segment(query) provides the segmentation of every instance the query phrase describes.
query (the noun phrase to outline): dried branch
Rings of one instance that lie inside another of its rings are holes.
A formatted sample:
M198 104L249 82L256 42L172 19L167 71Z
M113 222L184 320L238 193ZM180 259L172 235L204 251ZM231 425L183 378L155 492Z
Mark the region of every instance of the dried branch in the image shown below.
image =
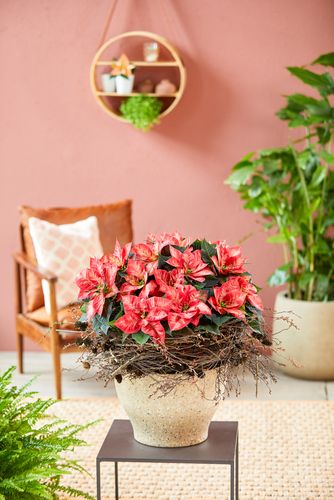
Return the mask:
M94 367L97 371L97 378L103 380L107 384L115 378L119 380L121 376L138 377L149 375L153 377L158 374L171 375L178 374L178 377L167 377L165 383L157 382L157 391L164 395L174 389L181 381L194 376L203 377L206 370L217 369L216 399L220 399L227 396L233 391L238 395L240 391L240 383L238 377L241 368L242 373L250 372L256 381L262 381L267 385L276 380L271 370L270 350L254 337L250 329L242 322L223 325L217 334L197 330L174 333L167 337L164 345L148 342L144 345L140 345L129 335L97 335L92 332L86 334L82 341L83 351L81 360L86 368Z

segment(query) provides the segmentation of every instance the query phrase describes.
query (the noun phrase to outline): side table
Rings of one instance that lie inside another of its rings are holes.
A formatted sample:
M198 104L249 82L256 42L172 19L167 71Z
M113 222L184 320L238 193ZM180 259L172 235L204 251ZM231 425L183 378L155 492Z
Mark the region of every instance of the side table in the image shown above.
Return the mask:
M119 500L118 462L140 462L214 464L230 465L230 500L238 500L239 481L238 458L238 422L224 422L214 421L210 423L208 439L199 445L177 448L163 448L147 446L135 441L131 424L129 420L115 420L111 426L96 459L97 500L101 500L101 483L100 466L101 462L114 462L115 478L115 500Z

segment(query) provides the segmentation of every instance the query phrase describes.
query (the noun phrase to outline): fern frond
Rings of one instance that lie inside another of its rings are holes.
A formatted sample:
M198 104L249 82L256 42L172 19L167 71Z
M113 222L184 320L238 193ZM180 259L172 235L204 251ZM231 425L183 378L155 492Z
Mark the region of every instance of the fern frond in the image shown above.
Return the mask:
M12 379L15 368L11 367L0 375L0 500L55 500L59 498L59 493L65 493L70 496L93 499L89 494L71 487L62 485L61 481L63 476L75 471L81 473L88 473L77 460L66 458L65 451L74 451L77 447L88 445L85 441L78 436L81 432L97 422L93 422L83 425L76 425L45 413L57 401L50 399L45 400L33 398L37 393L29 389L33 380L20 387L12 385Z

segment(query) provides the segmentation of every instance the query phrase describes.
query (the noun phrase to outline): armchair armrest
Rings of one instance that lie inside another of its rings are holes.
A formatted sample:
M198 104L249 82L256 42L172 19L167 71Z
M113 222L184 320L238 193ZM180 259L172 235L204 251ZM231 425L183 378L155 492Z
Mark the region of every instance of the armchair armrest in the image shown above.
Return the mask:
M30 262L25 254L21 252L15 252L13 255L14 260L21 266L37 275L39 278L44 279L50 282L54 282L54 284L57 280L57 276L46 270L37 265L35 265Z
M27 257L23 252L15 252L13 256L15 264L16 286L16 309L17 313L21 313L23 309L22 298L21 282L20 277L20 265L25 269L30 271L37 275L39 278L47 280L49 285L50 291L50 327L56 334L55 326L58 320L57 308L56 303L56 294L55 285L57 280L57 276L46 270L37 265L32 264Z

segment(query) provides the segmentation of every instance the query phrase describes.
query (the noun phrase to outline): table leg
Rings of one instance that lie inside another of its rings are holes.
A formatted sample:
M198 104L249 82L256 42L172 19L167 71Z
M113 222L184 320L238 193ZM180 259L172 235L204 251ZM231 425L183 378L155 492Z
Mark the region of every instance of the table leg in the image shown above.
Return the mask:
M118 463L116 460L114 464L115 466L115 500L119 500L119 496L118 481Z
M235 500L235 466L233 461L230 466L230 500Z
M236 500L240 499L239 498L239 438L237 434L236 452L236 479L235 483L236 495Z
M96 495L97 500L101 500L101 488L100 471L100 461L98 460L96 460L96 481L97 497Z

